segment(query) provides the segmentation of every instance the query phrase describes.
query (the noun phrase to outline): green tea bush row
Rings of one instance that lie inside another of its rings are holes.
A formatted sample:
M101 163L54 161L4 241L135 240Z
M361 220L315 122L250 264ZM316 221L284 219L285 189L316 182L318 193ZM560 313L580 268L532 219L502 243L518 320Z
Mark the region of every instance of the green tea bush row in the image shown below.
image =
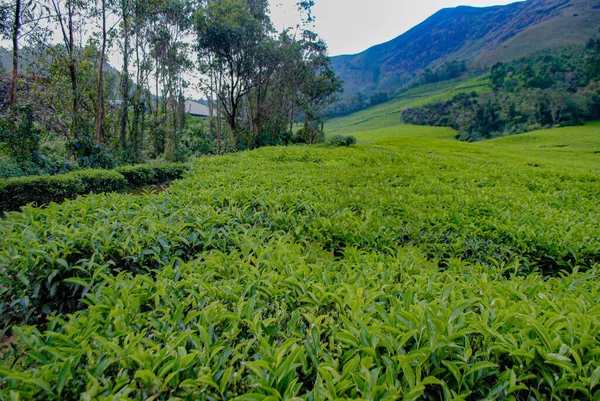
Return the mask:
M67 174L53 176L49 175L18 177L0 180L0 212L16 210L20 207L30 203L34 203L40 206L52 202L60 202L66 199L71 199L83 194L121 191L125 189L131 189L153 184L168 182L182 177L186 169L184 164L172 163L168 164L153 164L121 167L111 171L103 170L82 170Z
M600 183L596 173L561 167L530 167L507 158L498 160L482 157L462 143L458 154L444 141L422 141L417 149L405 140L382 147L322 148L275 148L199 160L167 191L143 197L114 193L93 195L43 209L24 207L22 213L10 213L0 224L0 320L7 333L13 323L36 323L40 326L13 326L18 339L2 352L0 398L47 399L278 399L304 398L421 399L592 399L600 397L598 280L600 231L596 222Z
M212 249L226 252L240 249L232 238L259 230L268 238L290 233L299 243L315 243L338 257L344 257L346 247L353 247L386 254L405 244L417 247L430 259L445 268L455 259L502 269L508 274L538 272L548 275L594 267L600 255L600 239L595 221L599 183L588 173L573 173L567 178L551 173L529 169L506 176L504 166L458 158L434 158L428 155L407 152L400 155L383 149L289 149L276 149L204 160L197 163L187 179L176 182L169 192L142 198L119 194L97 195L41 210L26 207L24 213L11 215L2 226L0 264L7 266L0 274L4 286L0 298L0 319L5 322L30 322L56 310L72 310L81 296L100 274L124 271L143 273L159 270L175 259L186 262Z
M131 187L139 187L156 184L159 184L181 178L187 169L186 165L182 163L166 163L164 164L146 164L130 166L125 166L117 168L116 171L123 175Z
M106 170L83 170L72 173L52 176L48 175L19 177L0 180L0 211L16 210L20 207L30 203L41 205L53 202L60 202L65 199L74 198L82 194L98 192L119 191L127 187L127 182L123 176L117 172Z
M1 397L56 400L95 399L238 399L242 400L325 399L377 399L431 400L472 399L598 399L600 392L600 309L597 303L600 291L596 270L544 280L538 275L505 278L501 270L457 262L442 270L424 258L417 249L407 245L386 256L351 248L342 260L314 245L295 245L291 235L268 239L258 233L234 236L240 251L207 253L190 263L170 262L153 277L128 273L103 277L103 284L91 288L86 299L89 309L54 319L43 333L32 325L18 328L19 339L3 357L18 367L0 367Z

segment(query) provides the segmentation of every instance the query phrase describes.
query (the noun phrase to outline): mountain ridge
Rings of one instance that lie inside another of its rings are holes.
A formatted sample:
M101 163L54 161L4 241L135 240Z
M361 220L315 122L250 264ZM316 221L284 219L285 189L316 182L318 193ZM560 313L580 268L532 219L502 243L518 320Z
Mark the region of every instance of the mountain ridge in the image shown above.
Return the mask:
M359 92L366 94L382 91L392 91L412 81L426 68L434 68L447 61L455 60L468 62L472 69L489 69L495 62L511 60L537 51L585 43L597 30L600 25L600 0L529 0L501 6L479 7L463 6L442 9L401 35L389 41L372 47L358 54L332 57L332 63L335 71L345 82L345 96L350 96Z

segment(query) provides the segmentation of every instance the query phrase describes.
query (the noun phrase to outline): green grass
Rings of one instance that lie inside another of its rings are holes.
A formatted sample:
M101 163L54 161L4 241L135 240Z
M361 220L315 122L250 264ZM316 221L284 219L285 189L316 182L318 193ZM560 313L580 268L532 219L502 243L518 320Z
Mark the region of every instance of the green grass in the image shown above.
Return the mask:
M600 123L585 126L544 131L476 143L457 142L448 131L418 127L384 127L359 134L364 143L348 148L312 147L269 148L195 161L189 174L166 191L141 197L124 194L92 195L43 209L27 207L20 213L9 213L0 225L0 315L5 325L17 321L17 340L1 354L0 398L43 399L265 400L306 399L438 400L443 399L600 399L600 227L598 223Z
M356 133L400 126L399 121L399 115L401 110L407 107L418 107L439 100L447 100L460 93L473 91L480 92L490 90L488 84L488 75L478 77L454 80L432 84L422 85L399 94L392 100L383 104L343 117L330 120L326 123L325 130L327 135Z
M401 125L393 128L355 133L356 137L365 143L391 148L421 152L431 146L435 147L437 153L449 156L462 156L482 160L488 160L497 163L504 163L509 162L514 165L537 168L548 168L557 169L566 168L594 172L600 172L600 122L592 122L582 126L542 130L524 134L510 136L472 143L460 142L455 139L453 130L447 128Z

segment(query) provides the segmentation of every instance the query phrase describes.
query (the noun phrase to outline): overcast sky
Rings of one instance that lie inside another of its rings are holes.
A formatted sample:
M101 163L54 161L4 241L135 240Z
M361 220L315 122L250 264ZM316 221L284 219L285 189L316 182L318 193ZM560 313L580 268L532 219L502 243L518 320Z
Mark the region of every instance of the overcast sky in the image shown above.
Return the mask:
M330 55L351 54L358 53L374 45L388 41L398 36L423 21L442 8L455 7L460 5L485 6L514 3L516 0L369 0L315 0L316 6L312 9L316 19L315 31L327 42ZM272 20L278 30L286 26L295 26L297 22L296 4L299 0L269 0Z

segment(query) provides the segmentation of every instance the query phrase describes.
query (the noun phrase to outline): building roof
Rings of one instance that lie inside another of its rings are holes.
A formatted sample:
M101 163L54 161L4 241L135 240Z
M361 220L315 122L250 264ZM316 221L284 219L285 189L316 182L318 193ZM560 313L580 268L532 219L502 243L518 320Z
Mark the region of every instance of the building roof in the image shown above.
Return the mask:
M193 116L201 117L205 117L210 116L210 111L208 106L194 101L189 100L185 100L185 112Z

